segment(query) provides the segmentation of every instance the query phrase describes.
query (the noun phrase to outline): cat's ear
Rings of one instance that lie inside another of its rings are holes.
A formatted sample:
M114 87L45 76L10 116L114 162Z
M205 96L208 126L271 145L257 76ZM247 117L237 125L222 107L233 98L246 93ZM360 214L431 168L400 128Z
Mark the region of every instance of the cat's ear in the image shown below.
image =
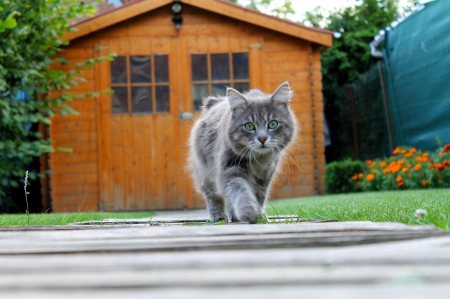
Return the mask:
M293 91L291 90L288 82L283 82L277 89L273 94L271 98L271 102L277 105L280 105L284 107L288 107L291 99L293 95Z
M227 88L227 96L232 112L234 113L239 110L246 107L248 103L247 99L240 93L236 90L232 88Z

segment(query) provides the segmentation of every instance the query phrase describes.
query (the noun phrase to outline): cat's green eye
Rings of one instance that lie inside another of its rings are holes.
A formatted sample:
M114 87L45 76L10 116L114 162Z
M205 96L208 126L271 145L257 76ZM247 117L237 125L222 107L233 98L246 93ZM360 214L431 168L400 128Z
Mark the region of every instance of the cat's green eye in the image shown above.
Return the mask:
M253 123L249 122L244 125L246 130L251 131L253 131L255 129L255 125Z
M273 120L268 123L268 127L271 129L275 129L278 125L278 122L275 120Z

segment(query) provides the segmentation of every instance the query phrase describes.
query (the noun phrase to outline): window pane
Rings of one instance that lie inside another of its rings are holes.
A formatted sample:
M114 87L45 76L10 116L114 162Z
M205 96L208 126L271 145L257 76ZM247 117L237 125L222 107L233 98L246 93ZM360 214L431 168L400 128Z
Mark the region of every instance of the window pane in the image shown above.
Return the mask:
M211 70L212 80L229 80L230 78L229 61L229 55L227 54L211 54Z
M230 86L229 82L228 84L213 84L212 87L212 95L216 96L221 95L223 95L222 96L226 94L226 88Z
M170 110L170 101L169 86L156 86L156 112L169 112Z
M147 83L151 82L151 63L150 56L130 56L130 69L131 83Z
M233 78L236 79L248 79L249 77L249 72L248 53L234 53L232 54L233 64Z
M250 83L235 83L234 85L234 89L235 89L240 92L245 92L249 90L250 89L249 84Z
M166 55L156 55L158 56L154 56L154 63L155 71L154 69L155 75L155 81L158 82L169 82L169 77L168 60L168 56Z
M112 101L112 113L115 114L128 113L128 100L127 87L112 87L112 90L114 90L114 92L111 97Z
M133 114L144 113L150 113L153 111L152 106L152 90L150 86L146 87L132 87L131 89L132 111Z
M208 95L208 85L206 84L203 84L199 85L193 85L193 94L194 110L199 111L202 104L202 99Z
M208 80L207 61L207 56L205 55L191 55L191 59L192 79L194 81L204 81Z
M125 56L118 56L110 63L111 73L111 83L127 83L126 58Z

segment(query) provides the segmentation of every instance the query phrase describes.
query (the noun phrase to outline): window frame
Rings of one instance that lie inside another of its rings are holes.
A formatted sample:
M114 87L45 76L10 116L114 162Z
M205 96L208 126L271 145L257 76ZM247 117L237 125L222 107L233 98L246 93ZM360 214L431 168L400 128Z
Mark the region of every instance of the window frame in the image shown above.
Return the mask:
M110 82L109 84L111 89L118 87L123 87L127 88L127 113L114 113L112 110L112 97L110 105L111 109L111 114L116 115L124 115L126 114L131 116L144 115L150 115L171 113L171 103L170 88L171 84L170 79L170 63L169 54L148 54L132 55L129 54L125 55L120 55L116 57L126 57L126 74L127 78L126 83L112 83L111 62L110 63ZM150 56L150 71L151 81L144 83L131 83L131 57L137 57ZM151 87L152 105L152 112L133 112L132 105L133 107L132 98L132 87ZM155 71L155 56L167 56L167 64L168 82L156 82ZM156 111L157 102L156 95L156 86L167 86L169 91L169 111Z
M196 109L193 96L194 85L208 85L208 95L212 95L212 86L218 84L229 85L229 87L234 88L235 84L243 84L247 83L251 90L250 57L250 52L240 51L229 51L227 52L216 52L190 53L191 93L192 99L193 111L201 111ZM211 56L216 54L227 54L228 56L229 71L230 75L229 80L213 80L212 77ZM192 73L192 55L206 55L207 59L207 80L194 81ZM234 79L233 54L247 54L248 79Z

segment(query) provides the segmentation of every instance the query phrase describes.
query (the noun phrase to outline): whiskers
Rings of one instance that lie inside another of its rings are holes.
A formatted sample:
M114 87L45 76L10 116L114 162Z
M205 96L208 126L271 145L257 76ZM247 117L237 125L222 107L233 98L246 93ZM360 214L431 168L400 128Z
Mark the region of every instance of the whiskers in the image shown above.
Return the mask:
M287 180L289 185L290 183L290 178L291 172L290 165L289 161L293 161L292 162L297 168L299 170L304 173L305 171L299 166L299 162L296 155L294 150L290 147L289 147L282 149L277 145L276 144L276 148L280 153L284 151L286 158L283 162L283 164L281 167L280 172L284 175L282 176L286 177L286 171L282 168L286 167L288 175Z

